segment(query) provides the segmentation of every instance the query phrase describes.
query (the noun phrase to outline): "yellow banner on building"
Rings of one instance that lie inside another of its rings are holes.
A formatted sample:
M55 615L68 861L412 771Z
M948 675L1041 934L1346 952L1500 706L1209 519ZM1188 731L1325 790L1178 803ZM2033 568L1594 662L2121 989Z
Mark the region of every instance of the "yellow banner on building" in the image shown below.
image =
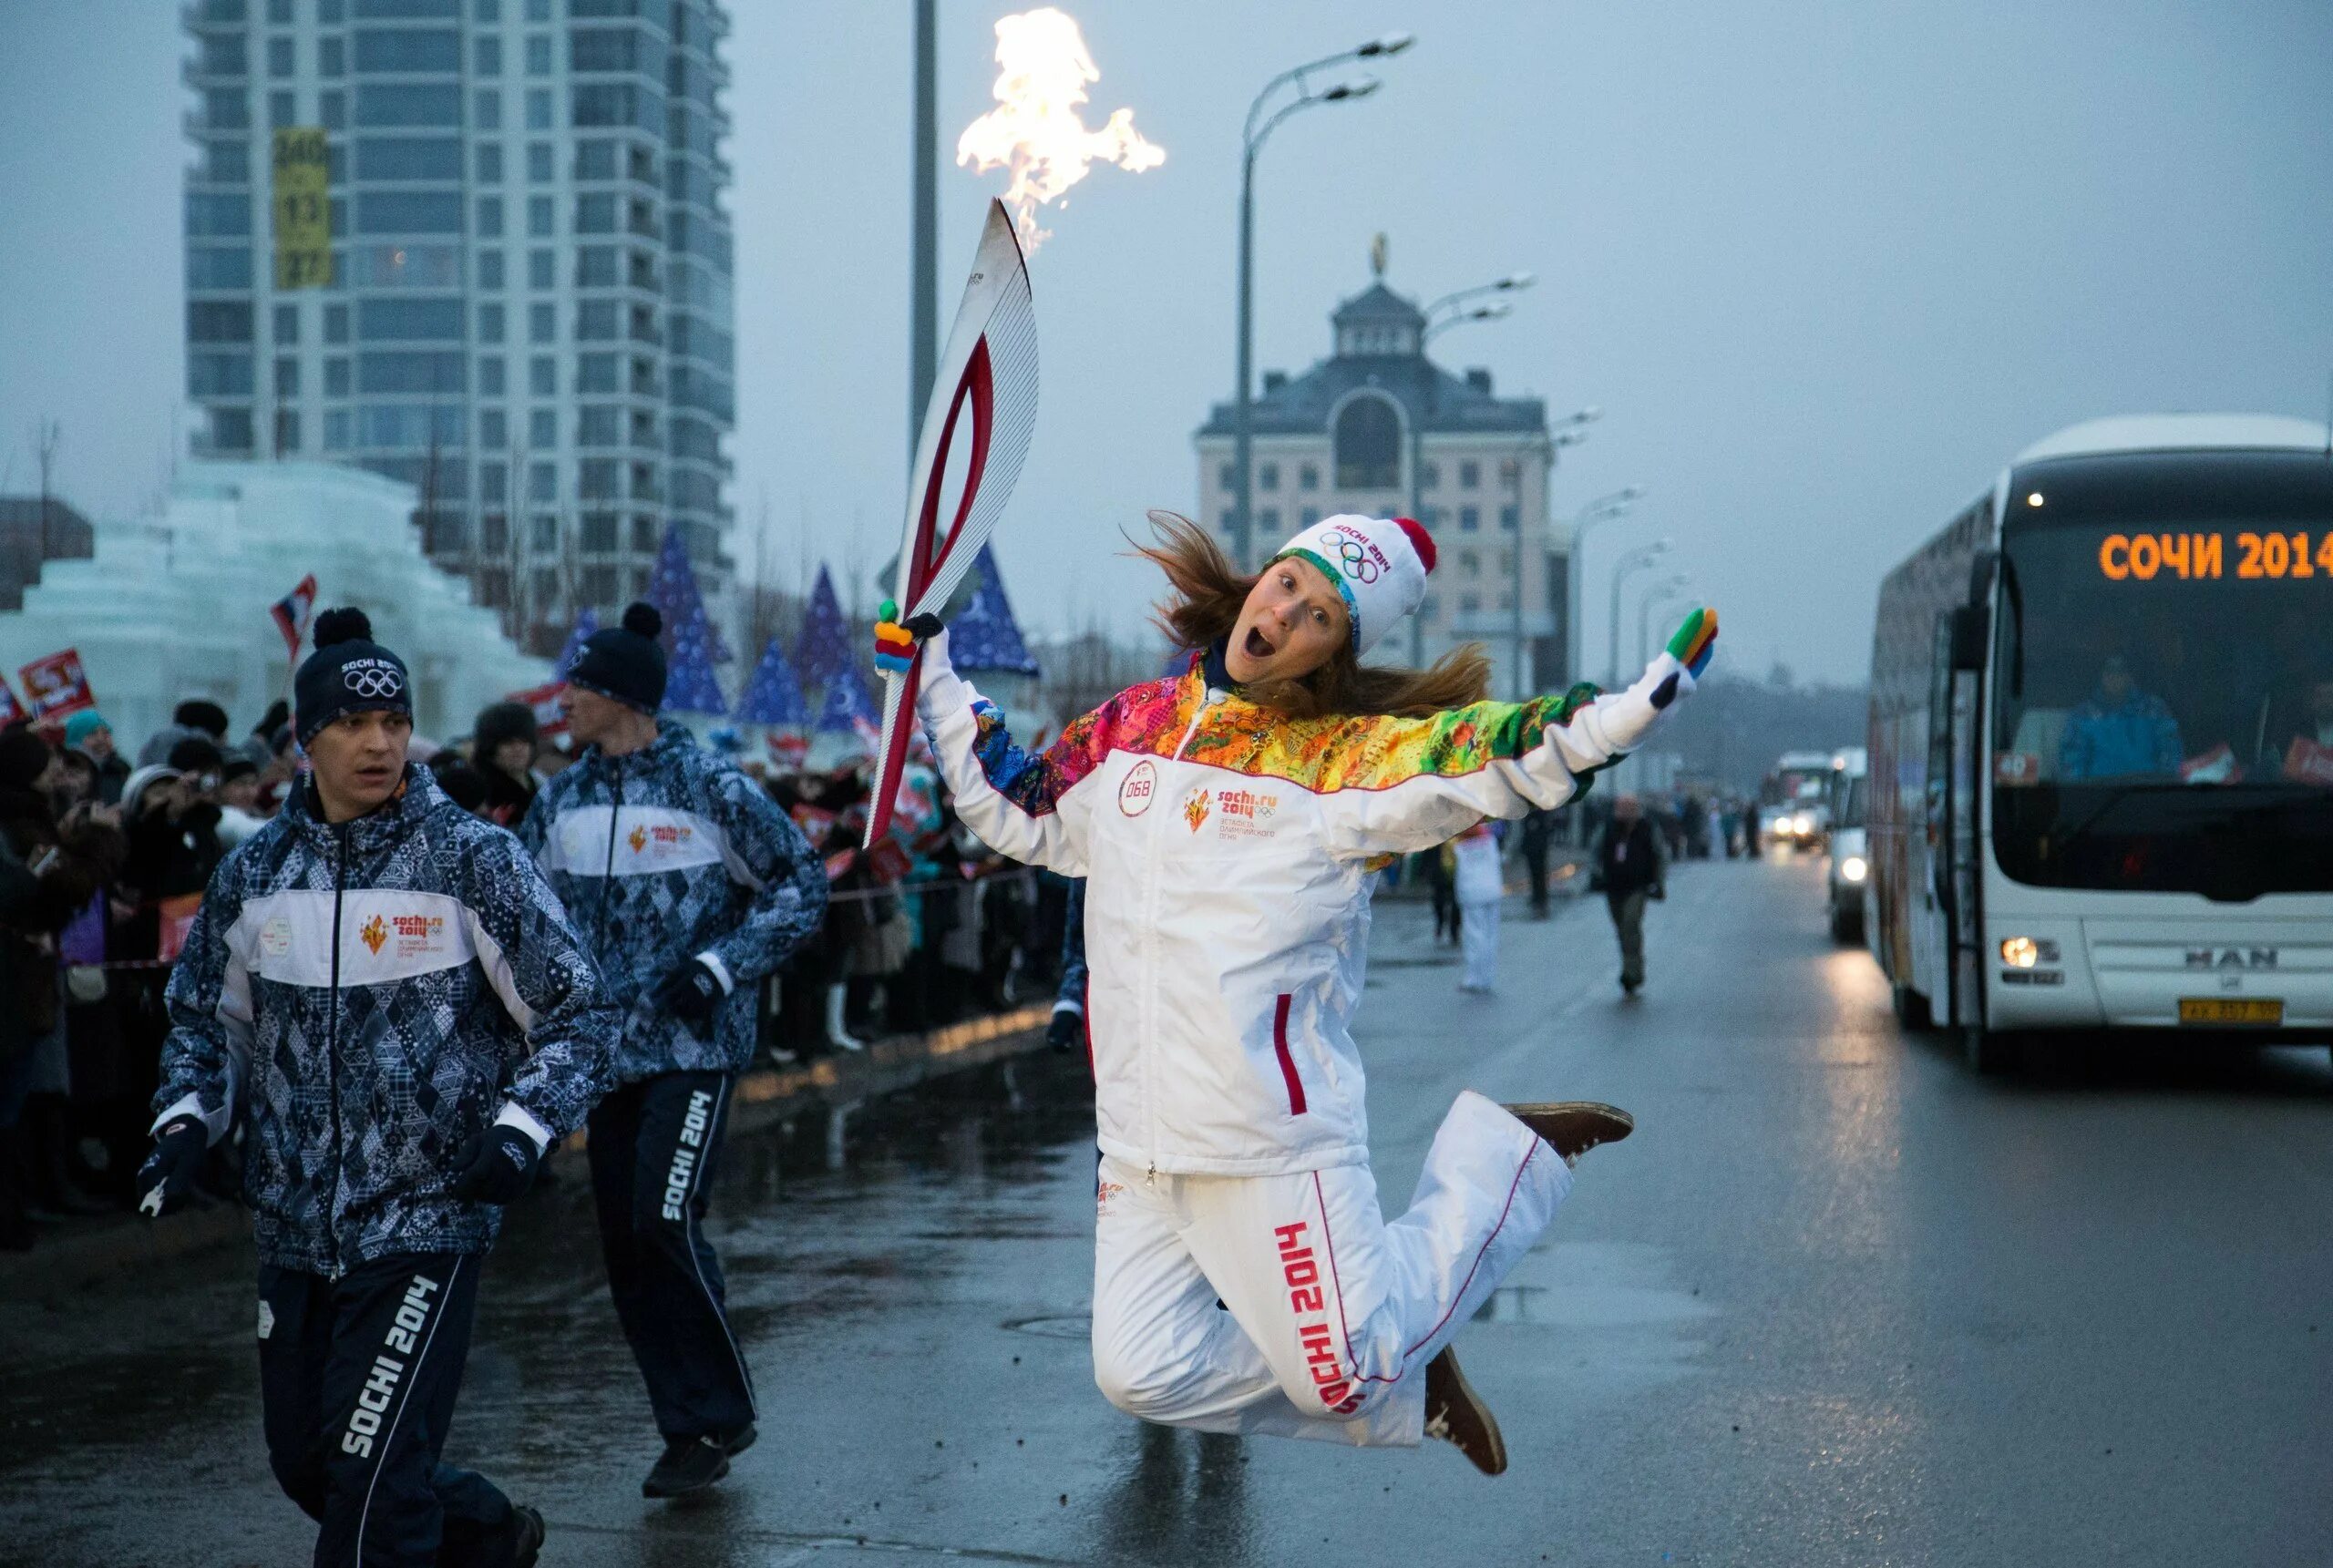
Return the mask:
M274 245L274 287L280 291L329 286L333 281L327 138L324 128L300 127L279 128L273 131L272 206Z

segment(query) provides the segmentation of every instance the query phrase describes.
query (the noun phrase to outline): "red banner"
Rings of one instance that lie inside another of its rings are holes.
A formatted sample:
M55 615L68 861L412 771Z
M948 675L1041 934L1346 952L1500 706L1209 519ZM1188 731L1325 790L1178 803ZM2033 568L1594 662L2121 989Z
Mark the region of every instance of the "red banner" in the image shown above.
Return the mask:
M2179 772L2182 782L2194 784L2232 784L2243 781L2245 772L2232 750L2225 742L2205 753L2182 762Z
M2284 760L2282 771L2285 778L2333 787L2333 747L2321 745L2305 737L2296 737Z
M183 950L185 940L200 909L203 895L198 892L162 898L157 906L159 918L157 958L166 962L175 961Z
M25 665L20 671L32 717L39 723L57 719L97 705L77 650L67 649Z
M508 694L506 701L527 705L533 713L540 733L547 736L564 734L568 728L568 718L562 700L569 684L561 681Z

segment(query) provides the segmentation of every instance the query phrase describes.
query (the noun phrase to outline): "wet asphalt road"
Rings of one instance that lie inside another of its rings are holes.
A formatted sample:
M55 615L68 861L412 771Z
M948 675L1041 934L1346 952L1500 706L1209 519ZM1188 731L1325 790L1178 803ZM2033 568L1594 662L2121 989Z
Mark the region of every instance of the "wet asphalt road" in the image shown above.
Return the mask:
M1165 1432L1119 1416L1093 1390L1086 1344L1093 1153L1083 1063L1038 1057L732 1145L715 1203L739 1328L760 1382L763 1439L716 1493L681 1506L643 1502L637 1485L657 1445L598 1277L590 1214L574 1177L521 1214L487 1274L479 1330L449 1457L481 1467L551 1521L546 1563L741 1565L849 1561L1193 1563L2301 1564L2333 1560L2333 1074L2321 1050L2202 1060L2161 1050L2071 1052L2041 1076L2007 1084L1972 1079L1939 1042L1900 1036L1872 961L1825 940L1814 861L1685 866L1649 924L1653 984L1635 1005L1619 1000L1608 928L1592 902L1536 925L1509 915L1501 995L1463 999L1415 905L1382 907L1363 1030L1381 1186L1404 1193L1453 1093L1610 1099L1639 1114L1637 1137L1590 1157L1554 1230L1461 1340L1470 1376L1502 1418L1514 1466L1487 1481L1446 1447L1387 1453ZM0 1301L0 1562L109 1563L304 1563L311 1530L270 1482L259 1434L247 1258L225 1253L45 1306Z

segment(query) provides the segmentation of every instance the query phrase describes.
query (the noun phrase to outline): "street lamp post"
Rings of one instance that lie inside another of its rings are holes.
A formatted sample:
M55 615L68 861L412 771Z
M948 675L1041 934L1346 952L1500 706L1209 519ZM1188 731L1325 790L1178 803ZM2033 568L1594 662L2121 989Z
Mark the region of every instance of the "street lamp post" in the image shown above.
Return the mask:
M1422 384L1431 387L1433 373L1424 351L1433 339L1452 327L1473 322L1500 319L1512 313L1512 304L1502 301L1474 305L1437 322L1432 319L1438 313L1488 293L1526 290L1536 282L1534 274L1520 272L1485 284L1455 292L1430 302L1421 313L1424 323L1419 341L1419 357L1425 367ZM1404 403L1409 430L1409 515L1423 523L1423 430L1425 411L1405 396ZM1409 620L1410 661L1413 667L1423 664L1422 615L1413 614Z
M1691 579L1683 574L1678 574L1650 587L1639 603L1638 650L1639 666L1650 660L1649 624L1650 611L1654 605L1678 597L1691 585Z
M1618 686L1619 674L1618 666L1622 584L1629 573L1654 563L1670 548L1670 540L1664 538L1624 554L1615 565L1611 584L1607 687Z
M1233 536L1237 563L1244 570L1250 558L1252 542L1252 434L1251 430L1253 171L1257 156L1271 130L1290 115L1312 105L1352 100L1370 95L1381 85L1373 76L1316 91L1307 78L1311 74L1357 59L1388 56L1403 51L1414 42L1413 35L1396 32L1287 71L1270 79L1252 102L1244 126L1238 241L1237 379L1234 405L1235 458ZM1300 96L1264 117L1266 102L1280 88L1294 84Z
M1584 605L1585 541L1594 526L1625 517L1647 492L1644 486L1633 485L1590 501L1575 516L1571 527L1567 592L1567 660L1568 682L1576 683L1584 679L1585 644L1581 619Z

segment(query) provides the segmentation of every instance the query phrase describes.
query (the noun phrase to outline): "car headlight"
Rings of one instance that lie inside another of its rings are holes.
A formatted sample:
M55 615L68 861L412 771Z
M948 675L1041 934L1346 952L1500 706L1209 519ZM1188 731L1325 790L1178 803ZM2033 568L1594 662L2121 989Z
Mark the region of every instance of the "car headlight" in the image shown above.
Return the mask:
M1842 880L1852 883L1861 883L1867 876L1868 866L1865 858L1858 856L1847 856L1841 861L1839 870Z
M1810 817L1803 814L1795 816L1791 820L1791 831L1795 834L1804 835L1811 831L1812 823Z
M2056 963L2061 955L2059 944L2051 939L2016 936L2002 939L1999 947L2001 961L2010 968L2022 969L2030 968L2040 962Z

